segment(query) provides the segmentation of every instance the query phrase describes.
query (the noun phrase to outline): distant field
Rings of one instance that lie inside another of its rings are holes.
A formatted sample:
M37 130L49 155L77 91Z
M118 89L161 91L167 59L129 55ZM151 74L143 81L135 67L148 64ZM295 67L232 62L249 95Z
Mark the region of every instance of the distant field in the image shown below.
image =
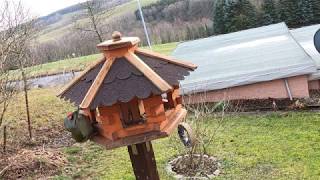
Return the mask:
M76 58L69 59L52 62L27 68L28 76L31 77L41 76L45 75L49 75L66 72L75 71L79 71L83 70L92 62L102 57L102 55L100 54L93 54L95 55L84 56ZM157 52L168 55L175 49L178 43L174 41L174 43L163 44L157 45L152 46L152 49Z
M50 25L44 29L39 33L39 37L36 39L40 42L44 42L58 39L63 36L65 32L69 32L73 27L74 19L73 17L77 15L78 10L76 13L71 13L63 15L63 19L59 21L56 23ZM138 8L136 0L131 1L116 7L111 11L108 10L104 11L103 15L104 19L104 23L106 23L111 19L115 17L118 17L124 14L132 12L132 15L134 16L133 12L136 10ZM141 6L145 6L158 1L159 0L141 0ZM82 19L76 21L81 24L85 24L89 21L86 17Z
M129 2L122 5L116 7L112 12L112 17L116 17L126 13L132 12L132 13L136 10L138 9L137 1L135 0L133 0ZM156 2L160 0L140 0L141 4L141 6L146 6L148 5ZM108 14L107 12L104 14Z

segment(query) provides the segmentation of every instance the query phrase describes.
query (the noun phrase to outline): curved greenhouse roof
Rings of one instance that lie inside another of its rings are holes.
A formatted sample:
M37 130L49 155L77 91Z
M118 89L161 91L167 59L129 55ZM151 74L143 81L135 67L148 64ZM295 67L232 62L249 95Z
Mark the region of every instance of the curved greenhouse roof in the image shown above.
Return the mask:
M191 93L202 92L221 89L272 80L308 74L316 72L316 67L314 62L292 36L287 27L284 23L277 24L233 33L229 34L216 36L198 40L181 43L173 53L174 57L186 60L198 65L198 69L183 81L181 83L183 93Z
M315 49L314 42L314 36L318 29L319 31L320 27L320 24L316 25L314 25L291 30L291 32L293 36L304 49L311 57L315 62L318 70L318 72L311 75L310 79L312 80L316 79L320 79L320 70L319 72L320 66L320 53Z

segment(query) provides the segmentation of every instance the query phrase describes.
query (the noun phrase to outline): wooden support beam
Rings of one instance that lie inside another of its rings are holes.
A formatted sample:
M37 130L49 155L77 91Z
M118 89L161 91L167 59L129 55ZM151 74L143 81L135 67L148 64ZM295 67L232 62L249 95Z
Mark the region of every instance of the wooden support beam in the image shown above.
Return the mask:
M132 52L129 52L125 54L125 58L134 66L145 75L146 79L147 78L157 87L163 92L166 92L172 89L174 89L164 80L156 73L146 64L137 56Z
M154 153L151 142L146 142L142 143L128 146L128 150L130 157L135 176L137 180L158 180L160 179L158 173Z

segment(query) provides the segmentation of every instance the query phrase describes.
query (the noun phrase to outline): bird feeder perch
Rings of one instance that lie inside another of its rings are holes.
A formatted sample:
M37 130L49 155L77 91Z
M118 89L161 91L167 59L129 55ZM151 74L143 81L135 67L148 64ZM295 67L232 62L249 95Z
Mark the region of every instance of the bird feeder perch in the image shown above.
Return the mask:
M66 86L59 96L72 102L78 106L81 114L87 117L86 121L90 121L96 132L89 138L93 141L103 146L107 149L111 149L128 145L128 149L134 170L137 179L159 179L154 158L151 141L157 139L169 136L178 125L185 117L187 112L182 105L182 99L179 92L179 81L184 79L189 73L197 68L195 65L177 60L151 51L138 48L139 38L135 37L122 37L118 31L112 34L112 39L97 45L104 55L104 57L88 67L85 71Z

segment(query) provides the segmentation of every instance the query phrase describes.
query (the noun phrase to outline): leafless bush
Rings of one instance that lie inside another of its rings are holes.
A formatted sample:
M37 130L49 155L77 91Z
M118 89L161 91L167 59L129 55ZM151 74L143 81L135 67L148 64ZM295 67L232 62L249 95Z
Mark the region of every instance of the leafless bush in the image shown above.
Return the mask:
M189 152L192 156L192 154L198 154L203 155L208 154L208 147L211 146L214 141L217 134L221 129L225 119L225 112L229 105L228 101L222 101L214 104L205 102L191 105L185 104L188 111L191 112L188 118L188 121L191 125L193 129L193 132L196 138L196 141L193 147L191 147ZM205 125L207 122L204 121L215 121L214 127Z
M10 83L9 68L11 55L11 51L14 49L15 45L15 35L10 28L11 24L12 23L8 21L11 16L9 12L8 13L9 7L9 2L6 1L1 4L0 5L0 105L1 109L0 120L0 126L2 125L3 119L8 106L10 102L10 101L15 93L15 87L14 85Z
M206 161L210 155L209 150L217 139L219 133L224 129L225 117L225 113L229 106L229 102L227 97L223 100L219 102L215 103L211 103L207 102L207 93L201 93L201 95L197 94L198 99L197 103L192 102L192 98L184 98L184 105L189 113L187 121L192 127L195 140L192 146L186 149L185 153L189 155L184 158L189 158L188 162L185 166L203 175L208 168ZM192 94L188 95L192 97ZM215 122L209 122L213 120ZM216 166L211 168L217 168ZM207 125L210 124L210 126Z
M0 116L0 128L2 124L4 119L4 116L9 105L13 97L16 93L16 83L11 81L9 81L7 73L0 73L1 78L0 81L0 109L1 107Z
M30 64L29 48L30 42L34 33L33 30L33 21L29 14L29 12L25 10L21 2L16 3L8 0L4 0L0 6L0 31L1 29L0 36L0 76L1 78L0 83L1 87L0 104L2 105L1 122L2 123L5 111L16 90L16 86L14 86L12 82L16 78L12 78L17 74L10 73L10 68L14 67L18 68L21 73L21 76L23 80L23 89L25 94L27 118L28 122L29 135L31 139L31 125L29 111L28 98L27 77L25 68L29 62Z

